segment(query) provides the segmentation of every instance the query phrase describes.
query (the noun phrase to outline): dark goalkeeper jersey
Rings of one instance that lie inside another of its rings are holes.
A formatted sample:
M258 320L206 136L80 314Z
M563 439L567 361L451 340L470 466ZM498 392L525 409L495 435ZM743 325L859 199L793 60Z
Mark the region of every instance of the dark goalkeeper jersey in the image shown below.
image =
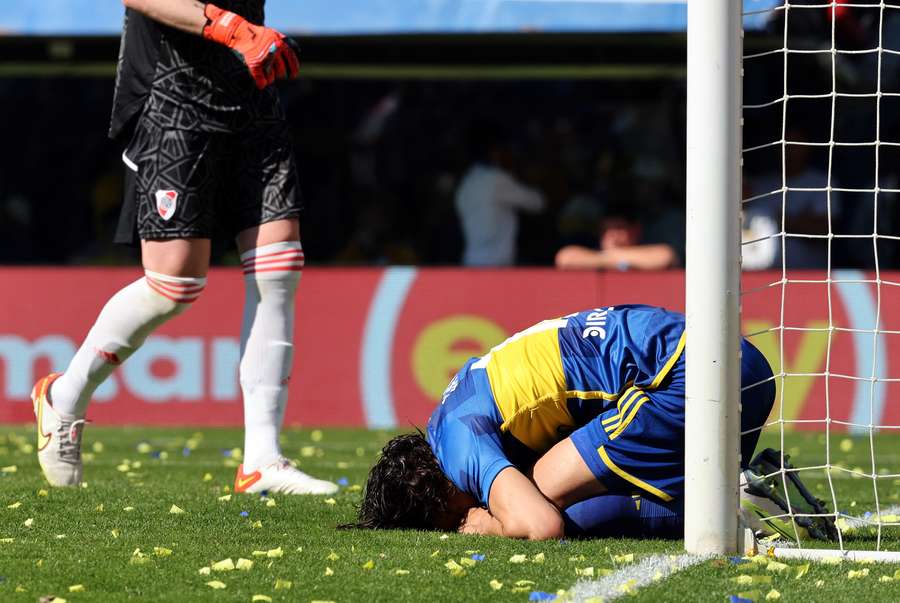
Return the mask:
M131 9L126 9L118 66L109 137L115 138L128 131L135 118L145 110L153 112L154 120L172 128L188 130L231 132L260 118L279 117L281 112L273 87L259 92L241 60L228 48L195 35L163 25ZM264 0L218 0L217 6L237 13L255 24L264 24Z

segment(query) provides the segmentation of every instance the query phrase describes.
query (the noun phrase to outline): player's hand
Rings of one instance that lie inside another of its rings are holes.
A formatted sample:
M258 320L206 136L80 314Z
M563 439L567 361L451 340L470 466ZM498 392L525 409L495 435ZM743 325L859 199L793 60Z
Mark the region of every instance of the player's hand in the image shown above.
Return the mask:
M487 509L480 507L473 507L469 509L458 530L459 533L468 534L490 535L496 533L496 520Z
M299 73L298 49L295 43L276 30L267 27L255 25L235 13L224 10L212 4L207 4L204 13L209 21L203 30L204 38L223 44L234 51L247 67L257 87L263 89L270 85L277 79L294 79Z

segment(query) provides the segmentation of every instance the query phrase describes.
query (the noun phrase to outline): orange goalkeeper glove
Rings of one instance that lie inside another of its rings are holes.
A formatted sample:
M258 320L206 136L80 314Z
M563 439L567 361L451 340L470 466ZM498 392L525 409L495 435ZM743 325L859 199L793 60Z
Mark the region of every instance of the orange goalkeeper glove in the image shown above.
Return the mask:
M277 30L252 24L238 14L224 10L212 4L206 4L204 13L208 20L202 31L203 37L229 47L245 63L257 87L263 89L270 85L277 79L292 79L297 77L300 68L296 45Z

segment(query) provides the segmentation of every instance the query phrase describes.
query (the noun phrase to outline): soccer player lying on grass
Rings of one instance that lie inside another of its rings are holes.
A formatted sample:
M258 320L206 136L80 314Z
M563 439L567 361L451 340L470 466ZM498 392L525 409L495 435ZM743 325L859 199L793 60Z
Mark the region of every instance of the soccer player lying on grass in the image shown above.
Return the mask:
M585 311L540 323L509 338L482 357L469 360L450 383L428 423L427 434L406 434L389 441L369 476L356 527L437 529L529 539L550 539L571 535L651 537L680 537L683 530L685 365L684 315L649 306L625 305ZM767 480L748 464L774 400L775 386L772 372L764 356L746 340L742 342L741 467L762 503L779 499L771 487L782 479ZM792 491L789 501L796 506L801 499ZM832 535L827 527L815 531L817 535Z

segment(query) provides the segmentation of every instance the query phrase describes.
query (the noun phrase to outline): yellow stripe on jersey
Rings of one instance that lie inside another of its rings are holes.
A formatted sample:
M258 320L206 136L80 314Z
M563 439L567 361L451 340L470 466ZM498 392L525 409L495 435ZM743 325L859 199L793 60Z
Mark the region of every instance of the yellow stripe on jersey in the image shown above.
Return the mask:
M679 342L675 351L655 377L654 379L648 387L648 389L654 389L658 387L669 373L676 362L681 355L684 349L686 341L686 330L680 337Z
M627 412L629 407L643 392L639 388L633 387L629 387L618 400L617 407L617 413L601 421L608 434L618 428L618 424Z
M641 406L650 399L646 395L642 395L633 406L629 415L621 421L613 432L609 436L610 440L614 439L624 431L633 420ZM624 417L624 410L623 415Z
M616 465L609 457L603 446L597 448L599 456L606 466L617 475L626 481L650 493L667 502L672 501L673 497L667 494L661 490L642 480L628 473Z
M536 452L544 452L560 439L560 428L569 429L574 428L575 422L568 409L566 395L566 381L561 356L558 337L558 329L566 324L566 320L554 320L542 322L512 337L502 344L491 350L489 359L485 366L493 395L504 422L500 429L509 432L519 441Z

